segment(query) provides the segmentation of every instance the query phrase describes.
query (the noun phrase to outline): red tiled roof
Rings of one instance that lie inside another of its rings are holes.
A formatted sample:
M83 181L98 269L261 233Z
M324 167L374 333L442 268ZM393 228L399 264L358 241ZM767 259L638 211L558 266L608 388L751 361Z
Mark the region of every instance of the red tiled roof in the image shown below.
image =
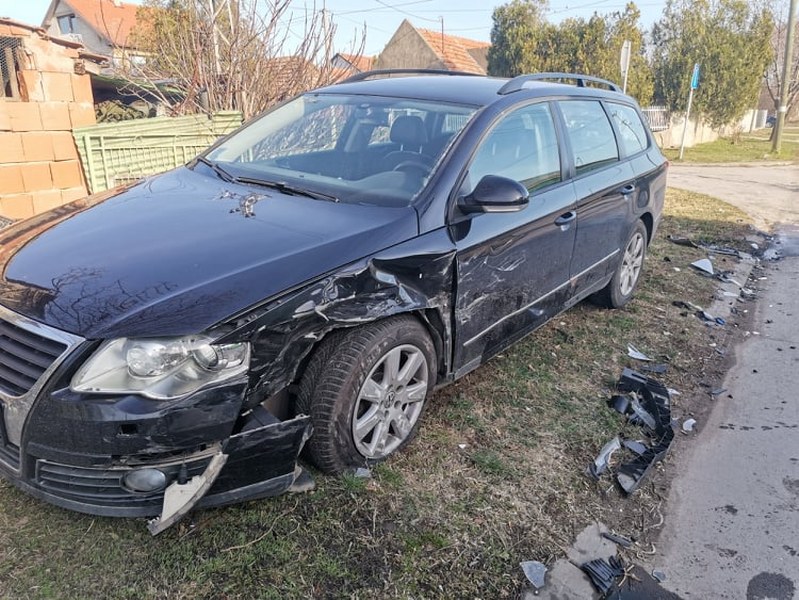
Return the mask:
M490 43L450 35L426 29L415 28L425 41L444 63L448 69L482 74L486 72L469 53L469 49L488 47Z
M368 56L343 53L337 53L341 58L353 66L357 70L363 72L371 69L374 61L374 57Z
M131 31L136 24L137 5L121 2L117 0L62 0L68 5L90 26L100 34L107 38L115 45L125 47L130 45L130 37Z
M460 44L468 50L476 49L481 48L489 48L491 45L491 43L487 41L476 40L459 36L452 35L446 34L444 38L451 40Z

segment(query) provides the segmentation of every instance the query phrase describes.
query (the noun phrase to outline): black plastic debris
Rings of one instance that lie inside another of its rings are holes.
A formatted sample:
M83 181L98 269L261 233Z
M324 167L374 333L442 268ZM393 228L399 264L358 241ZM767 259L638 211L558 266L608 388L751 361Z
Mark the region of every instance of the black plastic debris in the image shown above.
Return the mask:
M669 391L663 384L640 373L625 368L617 386L620 391L633 392L641 399L630 405L635 408L636 402L649 418L645 422L654 443L643 453L631 461L619 466L616 471L617 480L625 493L630 494L634 492L653 465L664 458L674 438L674 432L671 426L671 416ZM643 413L635 410L636 417L641 418Z
M538 561L526 561L519 564L528 580L536 590L541 589L545 584L545 576L548 568L542 563Z
M612 533L608 532L602 532L601 536L625 548L630 548L632 545L632 541L627 537Z
M713 244L707 244L695 242L689 238L669 235L666 239L677 245L705 250L705 251L717 254L732 256L739 258L751 258L751 254L737 250L727 246L720 246ZM758 250L756 243L753 247L754 250Z
M626 395L614 395L607 403L610 408L623 415L627 414L630 403L630 397Z
M672 305L679 308L684 308L691 312L701 320L710 325L725 325L726 321L720 317L716 317L705 310L701 307L689 302L681 300L672 301ZM682 316L687 316L688 313L682 313Z
M697 248L702 247L688 238L669 235L667 237L668 240L677 245L688 247Z
M613 556L607 560L603 559L596 559L583 564L579 567L590 577L592 583L599 593L604 597L612 590L616 588L616 580L624 575L625 571L623 562L620 558Z
M617 437L607 443L587 470L588 474L597 479L607 470L611 454L623 447L635 454L633 459L615 468L616 479L625 493L630 494L634 492L654 464L663 459L674 438L674 432L671 421L670 392L663 384L636 371L625 368L617 384L617 389L620 393L613 396L607 402L609 407L627 417L628 423L640 426L652 441L649 445L640 441L622 440Z
M649 373L658 374L665 374L668 370L668 364L656 364L654 365L644 365L640 367L641 371Z
M604 600L682 600L679 596L663 588L657 581L657 580L638 565L634 565L633 567L626 570L626 578L619 584L618 589L604 596ZM662 574L662 572L658 571L656 572Z

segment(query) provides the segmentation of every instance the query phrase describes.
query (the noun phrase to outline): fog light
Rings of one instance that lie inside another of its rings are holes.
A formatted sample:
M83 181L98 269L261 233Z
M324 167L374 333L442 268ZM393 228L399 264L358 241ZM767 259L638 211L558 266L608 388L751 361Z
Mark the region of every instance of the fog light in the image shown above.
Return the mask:
M128 472L123 478L124 485L130 490L138 492L153 492L163 489L166 485L167 479L165 473L157 469L150 468L146 468Z

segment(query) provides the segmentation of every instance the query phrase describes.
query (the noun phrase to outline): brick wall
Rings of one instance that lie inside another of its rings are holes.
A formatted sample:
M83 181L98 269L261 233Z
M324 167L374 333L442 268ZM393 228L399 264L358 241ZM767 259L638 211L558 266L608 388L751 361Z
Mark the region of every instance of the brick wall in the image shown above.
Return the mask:
M14 219L26 218L82 197L87 193L77 151L71 131L75 128L95 124L95 116L89 74L76 74L76 61L80 64L77 50L57 43L31 29L0 23L0 36L13 36L22 40L22 48L17 50L19 69L18 77L21 99L0 98L0 215Z

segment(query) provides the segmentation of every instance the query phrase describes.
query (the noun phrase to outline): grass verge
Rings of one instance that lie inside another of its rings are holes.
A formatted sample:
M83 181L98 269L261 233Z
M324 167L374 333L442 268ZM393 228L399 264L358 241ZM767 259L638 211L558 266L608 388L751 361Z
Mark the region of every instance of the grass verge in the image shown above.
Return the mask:
M678 160L679 148L670 148L663 150L664 155L671 161L686 163L715 163L748 162L789 161L799 160L799 143L783 139L781 153L772 153L772 142L768 139L771 129L759 131L753 136L747 136L735 142L727 138L721 138L713 142L701 144L685 149L682 161Z
M621 422L603 403L622 367L633 363L625 356L628 342L671 366L663 381L682 391L674 411L688 411L692 403L710 403L700 384L718 380L723 369L718 355L710 346L715 332L670 304L678 298L706 306L716 286L687 268L702 252L665 242L667 233L723 243L739 241L749 231L745 215L728 205L698 194L670 190L661 229L653 242L637 298L623 310L607 311L582 303L465 378L434 395L418 438L402 455L374 469L373 480L317 476L317 491L197 513L153 540L141 520L96 518L58 509L35 500L0 481L0 598L420 598L514 598L524 583L518 562L556 558L586 524L598 518L645 543L661 501L667 491L670 464L657 468L635 496L622 498L608 477L596 484L582 474L603 444L623 427Z

